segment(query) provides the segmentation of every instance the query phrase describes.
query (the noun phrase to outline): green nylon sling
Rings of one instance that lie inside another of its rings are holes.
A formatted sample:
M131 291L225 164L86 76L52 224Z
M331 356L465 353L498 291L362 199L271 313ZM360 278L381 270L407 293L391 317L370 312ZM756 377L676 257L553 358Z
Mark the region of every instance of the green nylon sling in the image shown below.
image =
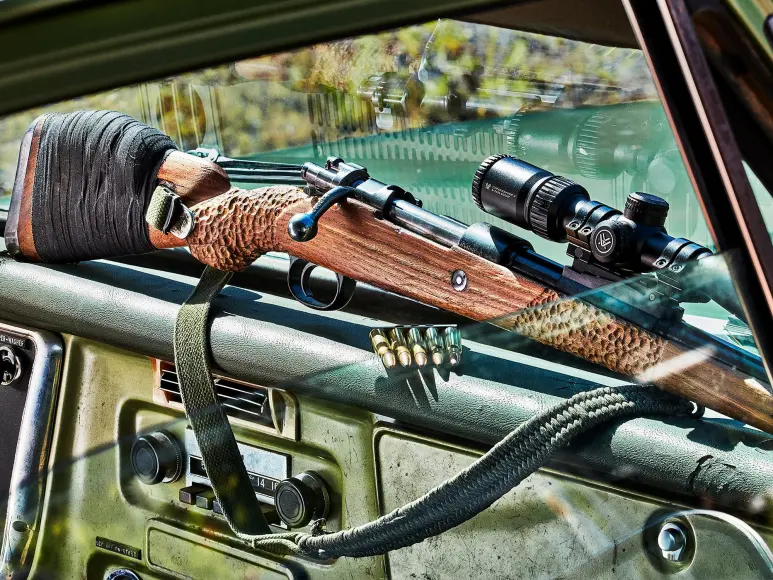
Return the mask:
M212 380L209 359L208 318L211 303L233 275L207 266L191 295L181 307L176 320L174 335L174 357L183 404L202 455L202 460L216 498L230 527L241 537L271 533L251 484L234 436L227 419L218 401Z

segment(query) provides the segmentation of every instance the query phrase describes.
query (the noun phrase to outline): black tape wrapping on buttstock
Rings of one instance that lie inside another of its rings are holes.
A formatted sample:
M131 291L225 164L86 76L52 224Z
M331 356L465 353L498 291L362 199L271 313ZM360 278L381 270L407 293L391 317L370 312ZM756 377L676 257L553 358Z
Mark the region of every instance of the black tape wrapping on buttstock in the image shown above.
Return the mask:
M155 186L158 169L166 157L176 146L169 137L127 115L111 111L80 111L75 113L46 115L41 130L32 197L32 230L35 249L44 262L71 262L148 252L153 250L144 216Z

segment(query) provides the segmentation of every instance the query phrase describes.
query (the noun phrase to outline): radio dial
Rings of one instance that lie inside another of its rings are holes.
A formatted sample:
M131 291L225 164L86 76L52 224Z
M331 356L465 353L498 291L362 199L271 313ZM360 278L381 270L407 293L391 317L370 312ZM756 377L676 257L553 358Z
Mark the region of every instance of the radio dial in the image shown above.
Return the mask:
M329 493L323 480L315 472L305 472L282 481L277 487L275 494L275 506L280 519L291 528L298 528L306 526L310 521L326 517L329 510Z
M157 431L137 438L131 449L131 461L132 467L138 479L147 485L172 482L180 477L182 470L182 453L179 445L172 435L164 431Z

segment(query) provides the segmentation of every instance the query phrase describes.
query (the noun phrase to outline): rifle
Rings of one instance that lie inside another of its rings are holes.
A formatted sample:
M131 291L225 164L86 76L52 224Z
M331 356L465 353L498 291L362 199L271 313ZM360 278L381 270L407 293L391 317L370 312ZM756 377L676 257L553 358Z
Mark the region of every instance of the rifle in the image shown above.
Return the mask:
M638 380L652 381L663 389L773 434L773 398L758 359L700 333L697 342L673 317L667 326L684 330L668 333L659 324L662 304L676 303L681 296L657 290L664 298L652 312L631 307L623 287L622 308L606 308L618 299L611 292L598 304L581 292L616 278L625 281L626 269L587 260L581 271L563 269L533 251L527 241L485 224L468 225L424 211L408 191L373 180L362 167L330 159L325 168L308 163L301 173L310 188L282 185L246 190L231 187L227 174L211 161L176 151L169 137L126 116L107 112L81 112L65 115L46 115L33 123L22 144L6 231L6 246L15 255L42 262L72 262L184 246L203 264L225 271L241 271L266 251L284 252L296 258L290 273L295 295L313 308L341 307L352 287L348 280L364 282L473 319L494 324ZM336 272L343 292L333 304L320 303L303 284L314 264ZM668 266L685 266L678 259L684 249L689 260L709 252L682 239ZM595 202L587 202L610 218L621 213ZM145 218L157 212L159 199L168 201L161 220ZM670 277L663 287L676 287Z

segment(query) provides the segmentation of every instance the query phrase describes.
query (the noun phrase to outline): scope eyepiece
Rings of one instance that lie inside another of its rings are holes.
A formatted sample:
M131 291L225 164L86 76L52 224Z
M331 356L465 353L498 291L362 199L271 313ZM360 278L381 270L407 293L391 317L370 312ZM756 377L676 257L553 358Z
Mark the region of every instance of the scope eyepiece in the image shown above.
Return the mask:
M566 226L573 216L578 203L591 200L588 192L580 185L564 177L558 176L550 172L508 155L501 154L492 156L484 160L475 174L472 186L473 199L480 209L516 225L535 232L539 236L557 242L567 241Z

